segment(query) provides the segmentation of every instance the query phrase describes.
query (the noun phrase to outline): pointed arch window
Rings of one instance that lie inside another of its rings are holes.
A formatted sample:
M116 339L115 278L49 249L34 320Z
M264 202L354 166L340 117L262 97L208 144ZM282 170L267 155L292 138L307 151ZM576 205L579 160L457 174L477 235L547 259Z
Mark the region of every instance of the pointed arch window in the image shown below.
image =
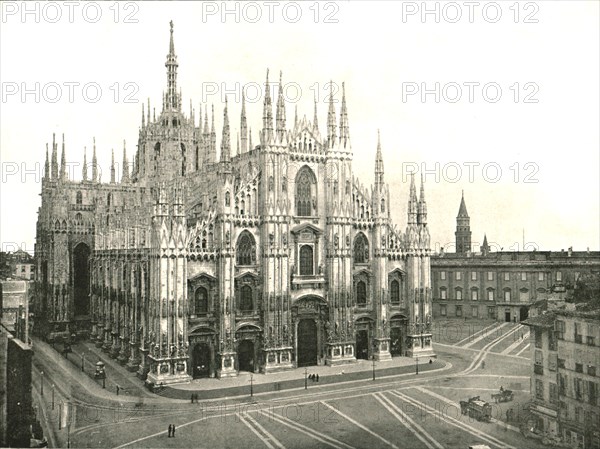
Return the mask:
M240 298L239 309L242 311L253 311L253 301L252 288L247 285L243 285L240 291Z
M201 286L196 289L194 299L195 299L194 304L195 315L202 315L208 313L208 292L206 288Z
M225 206L228 207L230 206L230 193L228 190L225 194Z
M113 197L112 193L108 193L107 198L107 205L110 206L112 205L112 201Z
M313 248L309 245L303 245L300 250L300 275L314 275L313 252Z
M186 172L186 149L184 144L182 143L180 144L181 150L181 158L182 156L181 165L181 175L184 176L185 176Z
M356 301L358 306L365 306L367 302L366 287L366 285L364 281L359 281L356 285Z
M316 180L312 171L306 166L299 171L296 180L296 194L297 216L311 216L313 213L313 206L312 202L314 185L316 184Z
M381 211L382 213L385 212L385 199L382 199L381 202Z
M82 193L81 191L77 191L76 196L76 203L77 205L81 205L82 203Z
M359 233L355 239L354 244L354 263L367 263L369 259L369 245L367 239L363 233Z
M390 287L390 300L391 304L399 304L400 302L400 283L396 280L392 280Z
M154 171L155 175L158 171L158 168L160 156L160 152L161 148L160 142L157 142L154 147Z
M241 266L248 265L254 265L256 260L256 246L254 238L248 231L244 231L239 237L237 242L236 249L236 264Z

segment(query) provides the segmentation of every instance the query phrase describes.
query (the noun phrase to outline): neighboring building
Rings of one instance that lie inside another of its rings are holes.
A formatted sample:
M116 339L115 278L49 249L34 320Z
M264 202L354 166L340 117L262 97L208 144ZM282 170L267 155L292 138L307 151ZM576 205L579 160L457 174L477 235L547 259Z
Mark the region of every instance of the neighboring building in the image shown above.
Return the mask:
M578 278L589 273L600 273L600 251L562 251L558 252L546 251L491 251L486 236L479 252L471 252L471 235L468 215L463 194L461 200L456 226L457 253L442 252L431 256L433 304L433 318L458 317L480 319L484 318L506 321L518 322L527 318L530 305L534 302L556 294L566 297L571 293Z
M5 326L0 324L0 447L30 447L30 439L35 437L41 439L42 437L39 433L32 435L32 428L39 430L39 422L36 421L35 412L32 406L32 348L10 332Z
M37 229L36 252L40 298L36 312L38 333L50 336L89 333L92 339L151 384L175 382L203 376L233 376L240 370L270 372L300 366L351 362L359 358L388 359L392 356L432 356L431 333L430 244L424 186L418 199L415 182L411 180L406 233L400 233L390 219L390 190L384 179L382 149L378 140L375 155L375 184L365 188L352 172L352 152L345 95L343 91L339 121L331 97L325 131L319 130L316 107L313 121L295 118L292 128L287 128L281 77L274 118L270 89L266 88L259 145L253 145L242 98L238 152L232 155L227 101L218 159L213 110L211 128L207 111L196 123L195 113L184 114L177 84L177 64L172 30L166 65L168 83L159 117L142 114L138 145L131 171L124 151L121 181L116 183L114 161L108 183L100 183L96 166L95 144L90 178L85 163L81 183L67 179L64 137L59 171L56 142L52 144L51 163L47 157Z
M17 278L15 279L34 280L35 278L35 259L29 254L21 249L14 252L4 252L0 253L0 279L10 279Z
M11 329L22 329L25 333L27 329L27 325L29 306L29 293L30 281L2 281L0 284L0 322L7 327ZM24 341L28 341L27 337L23 334L17 334Z
M549 435L559 436L565 441L573 444L582 449L600 449L600 306L590 307L586 304L567 304L560 302L553 306L552 301L540 301L541 310L538 314L532 308L532 317L523 323L531 327L531 353L533 365L533 371L531 379L531 390L533 405L530 410L535 419L536 431Z
M34 280L35 276L35 266L33 263L29 264L23 264L19 263L15 265L14 277L18 279L30 280Z

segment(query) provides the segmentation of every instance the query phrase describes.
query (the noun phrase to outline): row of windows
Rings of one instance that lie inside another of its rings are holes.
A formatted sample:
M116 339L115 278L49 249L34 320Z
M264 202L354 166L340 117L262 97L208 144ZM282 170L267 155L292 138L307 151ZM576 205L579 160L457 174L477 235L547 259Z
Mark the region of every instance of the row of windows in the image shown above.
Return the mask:
M496 307L487 307L487 317L491 319L496 319ZM459 317L463 317L463 306L457 305L454 308L454 316ZM479 306L471 306L471 317L476 318L480 317ZM444 316L448 316L448 309L447 305L443 304L440 307L440 315L446 317Z
M193 314L200 315L208 314L209 308L209 301L208 292L205 287L200 286L196 289L194 297L194 305ZM240 288L239 299L237 307L240 311L252 311L254 308L252 287L245 285ZM356 285L356 301L358 306L366 306L367 302L367 290L365 281L359 281ZM393 280L390 284L390 300L392 304L399 304L401 296L400 293L400 284L397 280Z
M526 289L521 289L519 292L519 301L529 301L529 291ZM454 289L454 300L463 300L463 292L462 288L458 287ZM450 299L447 294L448 290L444 287L439 288L439 299L443 300ZM504 302L511 302L511 289L503 289ZM471 292L470 297L471 300L479 300L479 289L474 288L469 291ZM487 300L491 301L495 301L495 290L490 288L486 290L487 292Z
M574 322L574 326L573 341L580 344L586 344L590 346L595 346L597 342L596 341L596 336L598 332L598 326L590 323L587 324L587 334L584 339L583 330L583 323ZM556 320L555 325L555 335L557 339L564 340L565 338L565 332L566 326L564 321L560 320Z
M256 262L256 246L254 238L248 231L245 231L239 236L236 247L236 263L241 266L254 265ZM300 247L300 275L314 275L314 257L312 245L304 245ZM369 247L367 237L360 232L355 239L354 246L354 263L364 263L368 262L369 256Z
M537 272L537 277L538 281L544 281L546 277L546 272ZM475 282L478 278L478 272L474 271L470 271L470 279ZM520 272L520 281L527 281L529 273L525 272ZM439 280L447 280L447 275L446 271L439 271ZM460 271L455 271L454 276L455 280L462 280L463 273ZM488 281L494 281L494 276L495 272L491 271L486 272ZM503 276L505 281L511 281L511 272L504 272ZM558 271L556 273L556 281L558 282L562 281L562 272ZM452 272L449 272L449 275L452 276Z
M209 311L209 299L208 290L204 287L201 286L196 289L194 296L194 306L192 314L199 315L206 315ZM253 292L251 286L245 285L239 289L239 297L237 305L237 310L250 312L254 309L253 298Z
M579 377L573 377L573 394L574 398L581 402L586 401L592 405L598 405L598 392L599 388L597 383L591 380L585 380ZM560 396L569 396L567 390L567 386L569 382L567 374L559 374L558 379L559 383L558 387ZM540 379L536 379L536 397L540 399L544 399L543 392L543 383ZM538 391L538 384L541 384L541 391Z

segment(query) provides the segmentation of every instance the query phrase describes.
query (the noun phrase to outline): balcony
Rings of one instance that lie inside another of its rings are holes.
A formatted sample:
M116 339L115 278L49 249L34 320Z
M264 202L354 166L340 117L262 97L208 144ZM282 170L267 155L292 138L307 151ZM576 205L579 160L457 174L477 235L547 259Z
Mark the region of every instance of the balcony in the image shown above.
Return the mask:
M292 275L291 283L292 285L292 289L302 289L306 288L315 289L320 289L324 288L325 278L323 274L318 274L314 275Z

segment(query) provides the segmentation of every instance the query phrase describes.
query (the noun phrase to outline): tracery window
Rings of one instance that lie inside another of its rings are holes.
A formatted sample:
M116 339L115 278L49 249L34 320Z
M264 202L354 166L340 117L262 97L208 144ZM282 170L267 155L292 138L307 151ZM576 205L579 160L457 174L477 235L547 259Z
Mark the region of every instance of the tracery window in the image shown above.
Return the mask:
M369 258L369 250L368 241L364 234L359 233L355 239L354 244L354 263L366 263Z
M297 215L300 216L311 216L313 211L312 198L312 185L316 182L312 171L307 167L303 167L298 174L296 182L296 193Z
M256 246L255 241L253 237L248 231L244 231L239 237L237 241L236 250L236 265L254 265L256 260Z

